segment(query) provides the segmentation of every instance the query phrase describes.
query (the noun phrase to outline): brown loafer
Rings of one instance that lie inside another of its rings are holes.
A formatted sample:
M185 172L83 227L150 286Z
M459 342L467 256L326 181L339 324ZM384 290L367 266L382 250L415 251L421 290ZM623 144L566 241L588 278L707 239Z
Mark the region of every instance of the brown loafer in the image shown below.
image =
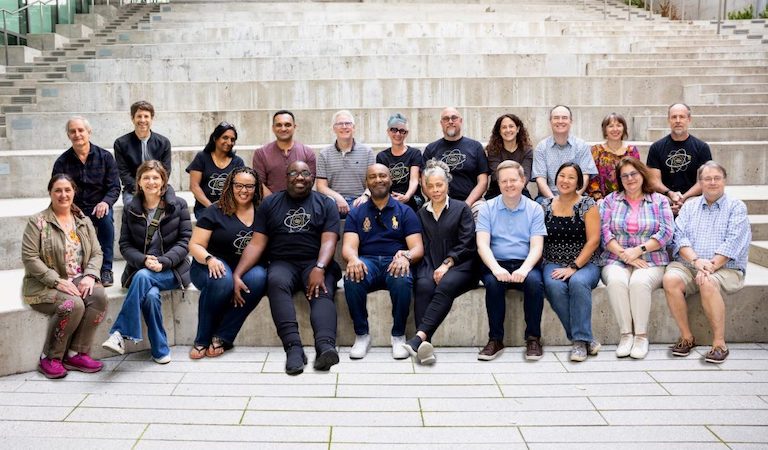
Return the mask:
M723 363L729 355L729 350L726 348L718 346L713 346L711 350L706 354L705 359L706 362L717 364Z

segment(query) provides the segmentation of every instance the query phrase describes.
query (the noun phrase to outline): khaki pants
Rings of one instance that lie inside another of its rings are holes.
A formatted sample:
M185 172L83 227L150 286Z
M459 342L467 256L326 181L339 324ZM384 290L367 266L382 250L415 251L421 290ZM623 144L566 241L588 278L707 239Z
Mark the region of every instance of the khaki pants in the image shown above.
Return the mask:
M642 269L631 267L625 267L615 264L608 264L602 270L602 279L607 288L610 303L620 327L620 333L625 334L646 334L651 306L652 294L654 290L662 286L662 280L665 270L665 266L650 267Z

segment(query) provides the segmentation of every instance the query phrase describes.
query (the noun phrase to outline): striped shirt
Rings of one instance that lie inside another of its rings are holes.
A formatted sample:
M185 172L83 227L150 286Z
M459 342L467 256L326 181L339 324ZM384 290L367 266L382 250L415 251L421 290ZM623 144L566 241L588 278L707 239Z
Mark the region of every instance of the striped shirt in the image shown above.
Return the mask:
M640 204L638 214L638 232L630 234L627 230L626 219L629 214L630 205L623 192L616 191L608 195L600 205L601 227L602 242L604 250L602 255L603 265L614 264L626 266L617 255L607 250L607 244L614 239L625 249L642 245L650 239L656 239L661 246L658 250L648 252L641 257L651 266L666 266L669 262L669 256L665 247L672 240L674 228L673 215L667 197L657 193L645 194Z
M584 175L596 175L598 172L589 147L583 140L573 136L569 136L564 147L557 144L552 136L549 137L539 142L534 151L532 171L532 181L540 177L545 178L550 189L554 195L558 195L559 192L556 186L556 174L561 165L567 162L574 162L579 165Z
M366 174L368 166L375 164L375 154L370 146L353 141L353 147L351 151L345 153L340 151L335 143L322 149L317 160L317 179L327 179L329 188L346 197L360 197L366 188Z
M745 204L740 199L733 199L724 194L710 206L703 196L695 197L685 202L675 222L674 243L674 254L677 259L690 267L691 265L678 256L681 247L691 247L699 258L710 260L717 254L729 258L724 267L745 272L747 266L749 245L751 240L751 231Z

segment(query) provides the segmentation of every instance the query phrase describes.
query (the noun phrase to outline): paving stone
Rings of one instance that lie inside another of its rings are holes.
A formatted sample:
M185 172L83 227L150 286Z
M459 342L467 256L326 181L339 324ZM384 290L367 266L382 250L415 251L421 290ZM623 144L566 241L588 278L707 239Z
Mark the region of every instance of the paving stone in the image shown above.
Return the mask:
M722 370L753 370L768 371L768 360L742 360L736 359L732 360L728 359L728 360L720 365Z
M478 411L482 412L533 411L594 411L595 407L587 398L493 398L489 399L465 398L450 399L442 398L420 398L422 412L458 412L462 411L469 412Z
M192 424L237 424L241 420L242 411L227 411L207 409L203 410L152 409L146 408L125 409L117 408L87 408L79 407L67 419L67 421L92 422L139 423L169 423Z
M350 412L328 411L248 411L243 415L242 423L249 425L270 425L279 426L287 424L294 426L366 426L399 427L423 423L419 411L411 412L381 412L359 411Z
M369 411L379 412L420 411L418 399L366 398L306 398L284 397L263 397L261 398L252 398L248 406L247 410L272 411L313 411L317 412L328 411Z
M0 409L0 420L63 420L74 408L70 406L65 407L43 406L32 406L6 405Z
M423 412L424 423L426 427L435 426L466 426L470 425L479 426L525 426L568 425L603 425L607 423L597 411L583 411L576 413L569 411L529 411L519 412L511 411L502 413L496 412L474 412L470 415L459 412Z
M562 372L560 373L542 373L520 374L511 374L497 373L493 375L497 382L501 385L511 384L514 385L532 385L569 384L592 384L657 383L648 373L642 372L624 372L618 377L615 372Z
M236 373L256 373L261 372L264 366L264 362L227 362L220 360L216 360L216 362L210 362L200 363L196 361L173 361L168 364L157 364L151 361L126 361L120 364L116 370L121 371L130 371L165 372L169 373L176 372L186 372L193 371L198 372L221 373L225 372Z
M768 426L735 426L709 426L710 429L717 437L726 442L733 443L759 443L768 444Z
M203 450L216 449L226 450L231 449L254 449L254 443L229 442L192 442L184 441L182 446L186 449L199 449ZM327 450L329 444L325 443L314 444L304 443L283 443L271 442L263 448L279 450ZM138 449L178 449L182 443L181 441L146 441L142 440L133 448Z
M473 373L461 374L356 374L339 373L338 380L339 385L380 385L384 384L405 385L430 385L434 386L443 385L495 385L494 375L490 374L473 374ZM496 375L497 378L501 375Z
M691 359L690 357L673 359L667 358L654 360L650 359L636 360L632 359L608 361L604 362L598 361L590 361L589 363L575 364L568 367L568 371L581 372L590 372L594 371L603 372L608 372L612 371L616 372L629 371L635 372L640 371L654 371L671 370L675 371L688 370L721 370L714 364L705 363L702 359ZM748 361L749 365L754 368L755 361Z
M131 383L164 383L175 384L181 381L184 376L183 372L154 372L132 371L125 371L118 370L112 371L94 373L92 374L70 371L66 378L67 382L77 381L88 382L108 382Z
M322 372L315 374L306 373L301 376L290 376L284 373L250 373L246 374L234 373L207 373L187 372L183 378L180 384L278 384L283 385L306 384L328 384L335 385L337 382L337 375L327 376L327 374Z
M179 385L174 391L174 395L196 395L200 392L214 392L220 396L233 396L237 397L246 396L305 397L334 397L336 387L333 385L234 385L200 384L190 385Z
M758 444L744 443L728 443L729 449L734 450L765 450L766 444L762 443Z
M79 450L90 448L131 449L135 443L135 440L115 439L89 439L83 438L61 437L26 436L24 437L3 437L0 441L4 448L18 450L24 449L35 450L43 448L49 448Z
M418 450L440 450L449 449L462 450L466 449L471 450L475 449L478 450L525 450L529 448L523 443L515 444L473 444L463 443L461 444L419 444ZM396 449L406 450L413 449L413 444L362 444L358 443L352 444L340 444L332 443L329 448L333 450L353 450L357 449L376 450L385 450Z
M398 427L396 434L393 430L380 427L333 427L332 443L338 443L409 444L413 445L428 444L448 444L457 445L465 443L470 444L508 444L522 443L522 437L516 427L495 427L490 425L483 428L481 433L476 427L458 426L446 428L442 427Z
M673 395L768 395L768 383L662 383L662 386Z
M35 393L4 393L0 395L0 405L36 406L57 406L61 407L68 406L76 406L87 396L83 394L57 394Z
M383 363L368 363L364 360L352 362L346 362L342 359L340 363L331 368L331 373L414 373L413 364L408 360L394 361ZM265 363L263 371L266 373L273 372L285 372L285 363ZM312 371L311 362L305 369L305 372Z
M755 396L728 396L724 395L708 396L678 396L632 397L623 396L611 397L596 397L590 398L598 410L682 410L727 410L738 409L742 410L757 409L768 409L768 404Z
M666 383L720 382L725 383L768 383L768 371L738 370L724 370L722 371L668 371L650 372L649 375L659 382Z
M618 444L614 443L604 444L587 443L579 444L566 443L528 444L528 449L544 450L549 449L558 450L562 449L583 450L612 450L616 449L629 450L668 450L671 448L678 450L725 450L730 448L724 444L718 443L690 443L667 442L663 443L644 443L640 444L626 443Z
M11 437L44 436L52 438L80 436L97 439L137 439L146 428L146 424L104 423L100 421L92 423L75 423L56 421L45 421L41 419L29 422L11 420L5 421L0 421L0 438Z
M190 396L143 396L121 395L89 395L79 407L88 408L106 408L129 409L135 408L140 409L174 409L225 410L244 410L249 401L249 397L221 397L215 392L205 392L206 395Z
M502 362L498 360L488 362L458 363L435 364L434 366L428 366L416 365L413 370L417 373L449 373L453 374L462 373L529 373L552 372L565 372L566 370L560 362L545 362L541 361L533 362Z
M151 424L142 436L142 442L155 440L174 441L179 445L178 441L188 441L204 443L213 441L233 443L240 442L296 443L328 442L331 432L330 427L309 427L263 426L239 425L235 426L227 425L193 425Z
M598 443L603 442L616 444L620 443L681 442L712 442L718 440L705 426L594 426L572 427L528 427L524 426L519 428L526 443Z
M88 382L53 382L46 380L41 381L28 381L18 388L16 392L29 392L70 393L120 394L143 395L169 395L174 391L175 384L167 384L143 383L139 390L135 383L110 383Z
M337 391L337 396L342 397L403 397L407 398L412 397L440 397L444 398L459 397L501 397L501 392L497 386L485 385L476 386L466 385L442 385L436 386L422 385L418 386L396 385L368 386L370 385L339 385Z
M505 397L519 397L523 396L538 397L550 397L561 396L565 397L582 396L603 396L626 395L626 396L667 395L667 393L660 385L648 383L638 384L628 383L626 384L583 384L561 385L502 385L501 389Z
M762 425L768 423L768 410L723 410L713 411L691 410L674 410L652 411L641 410L637 411L601 411L602 415L609 424L614 425L664 425L672 423L682 425Z

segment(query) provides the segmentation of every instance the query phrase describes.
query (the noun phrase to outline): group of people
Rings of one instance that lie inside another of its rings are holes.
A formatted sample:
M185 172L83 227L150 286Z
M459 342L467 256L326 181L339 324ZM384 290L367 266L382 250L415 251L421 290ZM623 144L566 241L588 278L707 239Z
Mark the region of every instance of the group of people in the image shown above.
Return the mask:
M30 218L23 239L24 299L35 309L51 316L50 330L38 369L51 379L66 376L67 369L95 373L103 365L89 356L90 344L107 308L104 288L112 284L113 206L121 191L125 207L118 245L127 265L120 280L128 292L103 347L122 355L126 340L141 341L143 315L154 361L162 364L171 361L162 315L162 292L193 284L199 289L198 328L189 358L217 357L231 348L246 319L266 293L278 336L286 352L286 373L301 374L306 364L292 295L301 290L309 303L315 346L314 369L327 371L337 363L335 290L341 278L356 337L348 357L364 359L371 345L366 301L369 291L388 289L392 304L391 344L394 359L413 357L422 365L436 362L431 338L450 311L455 298L483 282L490 337L477 359L492 360L503 352L507 288L523 291L525 359L541 358L541 317L546 296L573 344L569 359L581 362L601 349L591 330L592 292L602 277L622 335L615 355L643 359L648 351L648 321L653 290L662 287L681 334L671 353L685 357L697 343L688 325L686 296L699 292L713 332L712 348L704 359L718 364L726 359L724 295L743 287L750 233L745 204L725 195L726 169L712 160L708 145L688 133L692 113L686 104L672 104L667 111L671 133L651 146L646 164L640 161L637 148L624 142L628 135L626 119L612 112L601 122L605 142L590 147L571 133L572 110L560 104L549 111L552 134L533 148L523 121L512 113L497 118L487 145L462 135L463 117L455 107L441 110L442 136L422 151L406 144L408 119L397 113L386 122L391 146L375 155L371 147L356 141L354 115L345 109L334 114L331 127L337 139L318 153L294 139L297 124L293 113L282 109L272 116L273 141L254 152L251 169L235 153L237 127L225 121L216 126L205 147L187 167L197 223L193 230L187 205L170 187L171 149L168 139L150 130L155 111L152 105L141 100L130 107L134 130L114 141L114 156L90 142L91 127L84 117L72 117L65 128L73 146L57 159L49 185L50 207ZM412 297L416 334L405 336ZM333 258L340 237L344 271ZM527 182L535 182L539 194L532 200Z

